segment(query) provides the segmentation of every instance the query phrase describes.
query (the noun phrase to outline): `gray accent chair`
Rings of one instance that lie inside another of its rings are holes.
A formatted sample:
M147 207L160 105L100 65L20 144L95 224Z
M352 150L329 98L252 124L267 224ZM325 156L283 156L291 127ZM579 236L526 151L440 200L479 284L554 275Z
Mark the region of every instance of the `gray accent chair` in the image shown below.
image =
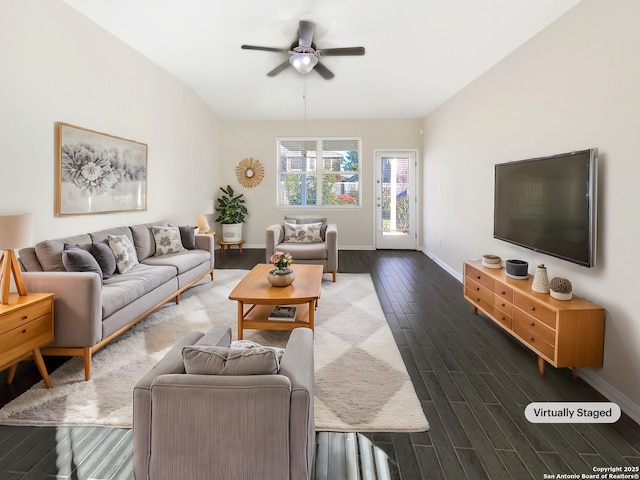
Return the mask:
M219 479L310 480L315 454L313 332L306 328L292 330L277 374L236 376L186 374L182 354L183 347L194 345L229 347L232 332L228 327L217 326L206 334L195 332L182 339L134 387L133 398L134 475L136 480Z
M319 243L291 243L285 241L285 234L284 223L271 225L266 230L266 263L268 263L271 256L276 250L291 254L294 263L323 265L323 273L332 273L332 278L335 283L337 278L338 262L338 232L336 223L327 223L327 217L311 216L285 216L284 221L297 224L306 224L322 222L321 237L323 241Z

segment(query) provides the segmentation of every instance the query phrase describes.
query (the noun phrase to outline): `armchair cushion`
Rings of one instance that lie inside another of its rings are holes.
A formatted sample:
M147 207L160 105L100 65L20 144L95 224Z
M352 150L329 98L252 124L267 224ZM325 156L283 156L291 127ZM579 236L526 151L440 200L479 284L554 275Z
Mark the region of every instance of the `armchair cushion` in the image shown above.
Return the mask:
M260 375L277 374L279 369L277 354L272 348L258 347L246 349L236 348L225 348L214 346L196 346L187 346L182 349L186 374L217 375Z
M296 243L321 243L324 241L321 235L322 222L303 224L297 224L291 223L284 221L284 227L285 231L284 240L285 242Z

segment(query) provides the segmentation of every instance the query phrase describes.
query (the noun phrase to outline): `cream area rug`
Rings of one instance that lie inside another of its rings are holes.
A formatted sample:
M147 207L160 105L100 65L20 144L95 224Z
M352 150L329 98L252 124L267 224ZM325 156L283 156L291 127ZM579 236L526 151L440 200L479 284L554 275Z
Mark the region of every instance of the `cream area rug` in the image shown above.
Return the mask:
M379 303L370 276L366 274L340 274L336 283L324 279L316 319L314 347L315 361L315 422L318 430L339 431L389 431L404 432L428 430L429 426ZM42 381L0 410L0 423L18 425L97 425L129 428L132 424L132 392L135 384L182 336L192 331L206 332L216 325L229 325L237 339L237 303L228 299L229 293L247 272L243 270L216 270L214 282L204 280L182 294L180 304L167 304L94 355L92 363L92 379L86 383L81 358L72 358L49 376L54 388L47 390ZM264 345L285 346L290 332L246 330L244 337Z

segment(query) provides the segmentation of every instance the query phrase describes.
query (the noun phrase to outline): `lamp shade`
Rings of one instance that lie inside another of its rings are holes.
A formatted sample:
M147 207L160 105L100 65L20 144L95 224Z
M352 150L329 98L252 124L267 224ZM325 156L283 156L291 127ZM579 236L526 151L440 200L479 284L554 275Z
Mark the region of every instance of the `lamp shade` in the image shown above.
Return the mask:
M31 245L33 236L33 223L32 214L0 214L0 250L11 250Z
M202 214L201 214L197 216L197 224L199 231L200 232L205 233L209 231L210 230L210 226L208 223L206 216Z
M290 56L289 61L294 68L299 72L305 74L311 71L318 62L318 58L316 55L309 53L295 53Z

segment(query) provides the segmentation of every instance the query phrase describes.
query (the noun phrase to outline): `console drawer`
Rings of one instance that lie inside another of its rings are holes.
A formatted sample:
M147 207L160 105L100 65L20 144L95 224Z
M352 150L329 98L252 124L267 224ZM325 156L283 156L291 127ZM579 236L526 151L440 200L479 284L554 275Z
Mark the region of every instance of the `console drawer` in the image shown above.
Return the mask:
M498 309L506 314L510 316L513 316L513 305L497 295L494 295L494 307Z
M512 288L500 282L496 281L494 283L494 293L505 301L509 303L513 303L514 293Z
M494 295L491 290L481 285L467 279L465 286L465 295L473 301L477 306L481 308L489 314L493 314L493 303Z
M52 315L50 313L6 332L0 336L0 366L10 361L14 358L21 356L39 346L47 343L53 340L53 334Z
M531 316L530 316L518 309L516 309L514 313L514 330L516 325L518 325L520 331L526 330L538 336L551 345L555 345L556 335L556 331L548 326L548 325Z
M556 328L556 312L547 308L540 303L525 296L515 291L514 298L514 305L523 311L548 325L550 327L554 329Z
M552 361L555 361L555 348L544 340L544 339L535 333L533 333L516 321L515 320L513 331L528 345L539 352L544 355Z
M493 285L494 281L492 277L485 273L479 270L468 265L466 265L465 270L465 275L471 280L483 286L493 290Z
M40 301L31 305L26 305L22 308L18 308L0 317L0 335L18 326L29 322L50 312L51 308L51 301L47 299L44 301Z

